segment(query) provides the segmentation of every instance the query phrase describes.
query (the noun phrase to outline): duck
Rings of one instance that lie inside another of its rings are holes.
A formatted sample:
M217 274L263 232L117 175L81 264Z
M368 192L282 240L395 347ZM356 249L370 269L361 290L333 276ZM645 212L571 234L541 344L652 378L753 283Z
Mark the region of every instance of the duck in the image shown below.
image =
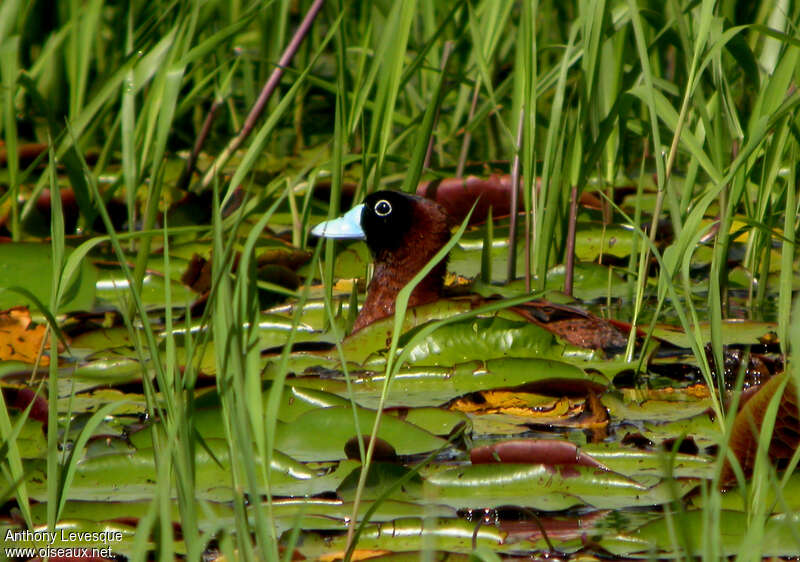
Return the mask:
M311 234L319 238L364 240L373 256L374 272L367 288L367 296L352 328L351 335L379 320L394 315L395 302L399 292L448 242L457 223L442 205L431 199L418 195L395 191L383 190L367 195L363 201L338 218L321 222L311 229ZM570 343L581 347L612 349L624 347L628 340L614 325L579 309L532 298L528 304L512 308L522 317L541 326ZM409 297L408 308L435 302L442 298L447 264L446 259L439 262L415 288Z
M374 270L372 278L367 288L367 297L356 319L351 333L355 333L376 321L394 315L396 297L400 291L449 240L455 222L442 206L430 199L397 191L378 191L367 196L362 203L354 207L340 218L322 222L311 230L312 235L323 238L364 240L373 255ZM447 262L442 259L416 287L410 296L408 306L412 307L430 303L442 298Z

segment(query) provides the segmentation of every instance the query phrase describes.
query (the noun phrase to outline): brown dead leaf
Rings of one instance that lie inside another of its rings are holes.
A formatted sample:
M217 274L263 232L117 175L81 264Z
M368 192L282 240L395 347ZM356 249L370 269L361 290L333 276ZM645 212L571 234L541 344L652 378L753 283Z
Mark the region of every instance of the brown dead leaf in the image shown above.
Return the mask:
M419 184L417 194L436 201L445 208L450 216L458 222L462 221L477 200L477 203L470 219L470 224L476 224L486 219L490 208L494 217L507 216L510 212L510 207L512 184L510 175L500 175L496 174L486 178L471 176L460 178L448 178Z
M586 453L582 452L576 444L565 440L549 439L515 439L490 445L475 447L470 452L470 459L473 464L508 463L537 463L577 465L608 470L607 467Z
M4 311L0 311L0 360L12 361L19 361L30 364L35 363L42 347L42 343L47 331L46 325L33 325L28 307L15 307ZM49 363L49 358L43 354L40 360L40 365L46 367Z
M609 420L608 412L599 400L594 392L589 392L582 397L569 397L565 396L551 397L521 391L517 389L493 389L468 394L452 401L448 407L452 410L467 413L473 416L502 415L517 424L557 427L571 427L604 432Z
M211 262L196 253L192 257L188 265L181 278L181 282L191 288L196 292L202 294L210 290L212 273L211 272Z
M355 549L352 553L350 560L366 560L392 554L392 552L388 550ZM317 559L321 562L331 562L344 559L345 552L339 552L334 552L323 555Z
M450 409L474 415L503 414L522 418L526 418L525 422L544 424L557 424L578 416L584 411L584 399L573 400L565 397L546 400L543 404L541 397L506 389L494 389L472 393L457 399L450 404Z
M734 421L729 444L739 463L745 476L750 476L753 470L762 426L768 405L776 393L783 389L768 452L770 459L775 462L791 458L800 445L800 414L798 406L798 392L793 380L789 379L783 387L787 374L783 373L770 378L755 395L751 397L737 415ZM721 477L721 485L726 486L736 483L735 472L726 458Z
M627 343L627 338L615 325L608 321L594 316L582 310L572 307L534 300L511 308L517 314L547 330L571 344L579 347L591 349L615 349L624 348Z

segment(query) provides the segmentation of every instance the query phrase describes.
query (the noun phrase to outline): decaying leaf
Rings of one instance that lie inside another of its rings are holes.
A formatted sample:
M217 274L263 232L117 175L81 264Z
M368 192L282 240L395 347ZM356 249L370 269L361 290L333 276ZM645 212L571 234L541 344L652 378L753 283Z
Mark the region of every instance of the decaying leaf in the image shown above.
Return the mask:
M750 476L753 470L758 447L759 437L767 409L774 395L783 389L768 452L770 460L774 462L791 458L800 444L800 420L797 388L792 379L786 380L787 374L783 373L768 380L755 395L751 397L738 413L734 421L729 444L745 475ZM736 477L730 462L726 459L721 478L721 484L726 486L735 483Z
M577 308L545 302L533 301L511 308L515 312L573 345L590 349L606 349L611 350L624 348L627 343L627 338L612 324L605 320L594 316Z
M509 215L511 196L511 176L494 174L487 178L481 178L474 176L449 178L421 183L417 189L417 194L434 200L444 207L456 221L462 221L477 200L477 203L470 219L471 224L476 224L486 219L490 207L494 217Z
M565 440L551 439L516 439L485 446L476 447L469 453L472 464L500 463L525 463L572 464L609 470L606 466L580 450L576 444Z
M35 363L42 347L42 343L47 331L46 325L33 325L28 307L15 307L4 311L0 311L0 360L19 361L26 363ZM49 358L42 354L39 364L46 367L49 363Z
M556 427L572 427L604 432L609 422L608 412L594 392L588 391L585 398L573 398L562 396L552 399L546 399L540 395L513 389L493 389L471 393L451 402L450 409L470 414L474 416L496 415L500 414L517 424Z

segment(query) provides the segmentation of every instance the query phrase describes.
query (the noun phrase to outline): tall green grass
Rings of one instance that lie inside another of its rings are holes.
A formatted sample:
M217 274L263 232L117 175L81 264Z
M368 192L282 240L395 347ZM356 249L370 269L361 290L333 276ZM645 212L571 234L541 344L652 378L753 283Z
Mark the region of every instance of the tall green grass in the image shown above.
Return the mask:
M793 332L790 311L797 225L798 73L800 6L782 3L692 2L583 1L329 2L249 140L223 173L212 177L214 221L202 230L213 238L213 287L200 336L160 342L139 293L152 248L164 248L164 271L172 270L168 251L174 232L163 220L162 210L173 195L169 165L175 151L191 148L212 101L223 103L207 141L207 153L216 154L236 132L310 2L107 2L100 0L63 2L45 19L46 3L0 3L1 134L8 155L0 203L10 208L7 230L18 241L43 189L57 193L65 175L81 210L80 232L89 238L74 255L84 255L100 243L111 245L133 289L121 308L143 365L148 409L165 421L163 434L154 433L160 479L150 516L140 521L137 557L146 558L147 539L158 534L158 557L171 560L179 546L172 539L170 502L177 497L188 558L197 560L206 544L197 527L198 502L194 498L193 394L197 356L213 341L230 458L239 460L230 485L237 490L235 534L220 528L219 546L228 556L254 560L280 558L269 502L249 505L247 499L270 495L259 483L268 480L282 379L274 382L266 401L261 393L261 365L255 330L259 313L253 259L257 238L278 206L289 200L295 213L294 242L304 243L311 197L306 192L301 211L295 199L304 181L331 178L330 217L339 214L345 177L356 179L355 199L379 188L415 189L418 179L453 174L465 162L503 161L495 167L505 173L518 156L524 194L526 271L531 288L543 289L549 267L564 262L571 190L596 185L609 197L603 219L629 223L639 230L628 273L632 300L658 303L646 330L664 314L675 315L692 339L692 350L709 388L721 388L704 351L709 342L716 365L723 364L722 322L727 318L728 265L734 234L747 234L744 265L750 278L748 301L751 316L759 318L770 304L769 279L773 246L781 245L777 308L781 346L787 355ZM48 438L49 525L57 521L81 447L65 458L58 450L55 366L49 367L50 419ZM748 489L747 559L758 557L759 532L768 513L760 503L762 489L781 486L759 452L758 468ZM255 178L264 154L286 158L307 142L324 145L324 158L293 172L288 167L264 185ZM55 272L49 317L58 317L60 289L76 264L64 257L65 235L60 209L54 204L51 234ZM655 204L629 217L613 204L616 187L630 180L641 187L647 174L655 174ZM13 426L3 404L0 416L6 470L15 482L22 477ZM721 497L713 486L707 490L705 559L718 558L713 536L719 533ZM709 285L697 296L691 259L714 228ZM53 157L24 167L16 155L21 142L49 141ZM116 233L105 205L114 194L122 194L127 207L127 233ZM332 280L336 246L330 241L316 248L325 280ZM723 448L732 418L721 393L714 394ZM238 274L232 271L235 233L246 224L252 230L242 244ZM240 186L246 191L246 203L231 217L221 211ZM662 253L652 241L667 224L675 238ZM328 113L333 127L320 133L308 123ZM25 485L13 491L28 520ZM187 349L186 369L178 369L175 346ZM711 324L711 342L704 341L698 327L704 319ZM429 169L423 166L429 137L434 139ZM98 217L108 235L99 239L93 229ZM449 41L454 46L443 69L440 62ZM397 370L403 355L386 369Z

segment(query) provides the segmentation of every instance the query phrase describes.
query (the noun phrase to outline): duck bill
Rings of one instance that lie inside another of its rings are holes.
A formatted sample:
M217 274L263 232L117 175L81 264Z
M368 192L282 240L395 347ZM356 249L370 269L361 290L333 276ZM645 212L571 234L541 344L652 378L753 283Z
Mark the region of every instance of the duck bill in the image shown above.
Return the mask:
M366 236L361 226L361 218L364 205L360 204L353 208L341 217L333 220L325 221L317 225L311 230L311 234L318 237L337 239L365 239Z

